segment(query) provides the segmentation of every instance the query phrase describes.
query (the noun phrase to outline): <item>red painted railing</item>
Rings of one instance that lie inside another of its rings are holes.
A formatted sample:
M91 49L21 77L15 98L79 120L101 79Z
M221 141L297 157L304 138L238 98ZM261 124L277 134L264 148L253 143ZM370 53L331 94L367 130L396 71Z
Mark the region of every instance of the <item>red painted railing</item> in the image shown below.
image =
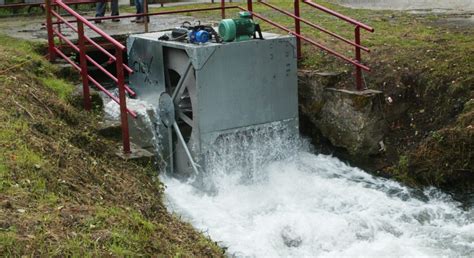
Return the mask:
M42 4L44 3L16 3L12 4L6 4L0 5L0 9L11 9L27 7L40 6L44 5Z
M333 55L355 66L356 89L363 90L362 71L370 71L369 67L362 64L361 51L369 52L368 48L361 45L360 34L361 28L371 32L375 31L371 27L320 5L316 4L309 0L294 0L293 13L266 2L257 1L261 4L294 19L294 31L253 11L253 0L247 0L247 8L236 6L226 6L225 0L220 0L220 6L203 8L126 15L110 17L94 17L84 18L67 5L98 2L97 0L45 0L49 49L49 56L52 62L58 56L63 58L80 72L83 84L84 104L86 111L91 109L89 89L90 82L120 105L120 110L122 127L123 149L125 153L130 153L130 145L127 113L136 118L135 113L127 108L126 101L126 93L134 95L133 91L126 85L124 71L132 74L132 70L123 61L123 52L126 48L122 44L91 23L90 21L103 20L119 18L129 18L206 11L220 10L222 18L225 18L227 9L237 9L250 11L253 16L293 35L297 38L297 55L301 58L301 41L304 41ZM316 9L338 18L355 26L355 40L353 41L328 30L301 17L300 12L300 1ZM341 41L355 48L355 58L350 58L301 34L301 23L308 25ZM90 64L96 67L117 84L119 91L119 98L116 97L106 89L95 79L90 75L87 69ZM116 68L115 76L104 68L87 54L86 44L106 55L111 63L115 62ZM77 44L73 42L61 32L61 25L67 26L77 34ZM79 54L79 62L75 61L61 50L64 43ZM106 41L99 44L84 34L86 29L93 31ZM60 14L59 9L66 11L73 19L66 19ZM109 45L115 50L112 54L104 48L105 43ZM59 39L59 44L55 45L55 38ZM52 22L55 16L56 21Z
M258 3L270 8L285 15L294 19L294 30L288 28L282 25L277 23L266 17L253 11L253 0L247 0L247 8L238 7L242 10L251 11L254 17L266 22L273 26L285 31L293 35L297 38L297 54L300 59L302 57L301 44L302 40L326 52L339 58L355 67L355 72L356 90L362 90L365 88L363 84L362 75L363 70L368 72L372 69L362 63L361 51L370 52L368 48L361 45L360 28L370 32L374 32L373 28L365 24L313 2L310 0L294 0L294 8L293 13L280 8L267 2L261 1L259 0ZM354 42L346 38L328 30L301 17L300 12L300 2L339 19L348 23L354 25ZM333 37L355 48L355 57L353 58L348 57L308 37L302 35L301 30L301 22L309 26ZM222 5L225 6L224 1L222 0Z
M132 96L136 94L125 83L125 78L124 71L132 74L133 70L123 62L123 52L126 47L96 26L90 21L120 18L130 18L171 14L205 11L221 10L224 18L225 10L239 8L236 6L225 6L182 10L157 12L153 13L136 14L108 17L85 18L68 6L68 4L81 4L99 2L96 0L45 0L46 16L46 25L48 33L48 47L50 60L54 61L58 56L64 59L80 72L83 85L84 106L86 110L91 110L91 103L89 87L90 83L103 92L120 105L121 126L122 132L123 149L124 153L131 153L128 123L128 114L134 117L138 116L133 111L127 108L126 99L126 93ZM119 97L117 98L95 79L92 76L88 71L88 66L91 64L101 71L116 83L119 90ZM113 75L87 54L86 44L103 53L109 58L109 63L115 62L117 74ZM70 37L66 37L61 31L62 24L68 27L77 34L77 44L73 43ZM64 44L79 54L79 62L75 61L62 50ZM85 34L85 28L94 32L105 41L99 44ZM107 43L115 50L112 54L103 47ZM61 15L59 9L64 11L73 19L67 19ZM59 44L54 41L57 37ZM53 23L53 18L57 19Z
M106 94L120 106L120 111L123 147L124 153L131 153L128 126L128 114L136 118L136 113L127 108L126 99L126 92L131 95L135 94L125 83L124 69L131 74L132 70L123 61L123 52L126 48L124 45L117 41L76 12L61 0L57 0L53 2L46 0L45 4L47 21L49 58L53 62L58 55L64 59L80 72L82 80L83 88L84 106L86 110L91 110L91 100L89 87L89 83L93 84L100 90ZM118 98L109 91L95 79L94 79L87 69L90 64L96 67L117 84L119 94ZM90 43L96 50L101 52L108 56L110 64L115 62L116 70L115 76L109 72L89 56L86 52L86 43ZM85 34L85 28L93 31L114 47L114 54L110 53ZM73 32L77 33L77 46L61 32L61 24L63 24L70 28ZM61 50L64 43L79 54L79 61L78 63ZM66 20L60 13L65 12L74 18L73 22ZM56 29L53 25L53 17L57 18ZM60 42L57 46L55 43L56 36Z

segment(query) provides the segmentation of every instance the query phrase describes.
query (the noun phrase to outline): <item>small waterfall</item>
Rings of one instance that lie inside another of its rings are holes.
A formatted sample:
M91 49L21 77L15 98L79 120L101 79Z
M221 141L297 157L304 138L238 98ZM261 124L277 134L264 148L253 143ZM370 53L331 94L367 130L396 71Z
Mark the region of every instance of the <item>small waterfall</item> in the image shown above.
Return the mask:
M239 141L228 142L228 148L222 147L221 154L214 157L216 165L206 176L206 180L216 186L211 195L208 191L166 176L162 178L167 187L168 207L188 220L197 228L207 233L216 241L227 247L229 254L241 257L295 257L322 256L326 257L357 256L371 257L390 256L430 257L439 256L471 256L474 249L474 209L464 210L447 195L433 188L422 191L408 188L394 181L372 176L359 169L351 167L331 156L310 154L304 145L281 141L278 137L265 137L264 145L254 144L250 152L254 160L262 162L242 170L241 166L233 166L240 149ZM266 154L279 158L271 161Z
M474 248L474 208L464 209L448 195L434 188L422 190L411 189L391 180L375 177L357 168L351 167L332 156L312 154L308 142L286 133L284 129L274 124L268 127L243 133L224 135L220 137L206 159L209 170L201 177L203 184L193 184L162 174L162 180L165 184L168 208L190 222L198 229L205 232L227 249L229 255L240 257L302 257L327 256L331 257L352 256L377 257L384 256L409 257L472 256Z

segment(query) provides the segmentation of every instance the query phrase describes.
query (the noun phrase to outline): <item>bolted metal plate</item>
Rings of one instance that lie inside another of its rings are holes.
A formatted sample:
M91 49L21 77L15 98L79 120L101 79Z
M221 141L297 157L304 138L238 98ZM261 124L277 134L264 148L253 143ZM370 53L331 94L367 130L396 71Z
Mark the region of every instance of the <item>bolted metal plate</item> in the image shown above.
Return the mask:
M159 99L158 109L157 111L161 120L166 127L168 127L172 126L175 121L175 109L173 101L171 96L167 93L162 93Z

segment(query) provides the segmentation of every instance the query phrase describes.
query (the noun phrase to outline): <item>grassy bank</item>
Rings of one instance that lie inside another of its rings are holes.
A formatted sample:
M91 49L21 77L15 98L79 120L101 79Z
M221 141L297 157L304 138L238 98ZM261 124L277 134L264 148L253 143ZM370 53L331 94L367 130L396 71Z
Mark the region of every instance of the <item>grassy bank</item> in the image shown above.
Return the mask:
M384 105L385 117L390 126L385 142L386 152L370 159L374 164L373 169L381 171L412 185L433 185L445 187L458 187L469 189L474 185L474 164L473 160L474 136L474 114L473 110L474 86L474 28L473 24L452 21L468 16L437 13L415 14L397 11L379 11L351 9L321 1L317 2L375 27L375 33L362 32L362 43L373 51L369 54L363 53L363 62L373 68L373 72L365 74L365 79L369 88L383 90L387 101ZM324 72L336 72L344 74L332 87L354 88L351 66L307 44L303 44L303 59L300 64L302 68ZM353 27L335 18L302 4L302 16L349 39L353 39ZM348 56L354 56L354 50L343 43L332 38L303 24L302 33ZM293 28L293 20L256 3L253 10L289 28ZM186 14L206 20L220 21L220 11ZM292 1L274 1L273 3L287 10L292 11ZM282 33L282 31L262 22L262 30ZM154 8L154 11L189 8L189 7ZM237 10L227 10L228 17L237 17ZM192 7L203 7L207 5L197 5Z
M0 105L0 254L8 256L149 256L160 255L168 257L187 256L222 256L222 250L214 243L175 216L168 213L163 203L163 186L158 179L153 168L123 161L114 155L120 143L99 136L97 123L101 116L100 112L87 113L68 104L74 87L68 82L57 78L57 69L36 52L37 45L0 35L0 94L2 98Z

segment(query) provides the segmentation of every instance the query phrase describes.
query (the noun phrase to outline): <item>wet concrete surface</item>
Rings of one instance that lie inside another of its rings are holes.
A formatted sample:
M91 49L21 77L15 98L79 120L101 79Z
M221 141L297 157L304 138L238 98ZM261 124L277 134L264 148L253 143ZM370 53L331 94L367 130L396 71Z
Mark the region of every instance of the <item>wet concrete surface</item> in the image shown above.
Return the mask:
M47 41L47 33L45 25L45 16L33 16L28 18L22 17L18 17L4 18L0 19L0 33L2 33L17 38L35 41ZM144 24L138 24L131 22L134 18L129 18L125 19L121 19L120 22L113 22L110 20L106 20L99 24L94 24L100 28L108 34L112 36L120 36L146 32L145 30ZM198 20L190 16L176 15L162 15L160 16L155 16L150 18L149 31L159 31L181 26L182 22L188 21L194 23ZM63 25L62 28L62 33L71 40L77 40L77 34L69 28ZM86 29L86 35L92 38L98 37L98 34L90 29ZM210 24L214 23L211 21L201 21ZM83 16L92 15L94 13L88 13Z
M373 9L400 10L428 10L450 12L474 12L474 0L330 0L328 1L341 4L345 6L356 8Z
M446 18L440 19L434 22L435 25L441 26L445 26L453 28L462 29L474 29L474 15L453 15L453 16Z
M386 10L406 11L410 13L420 15L433 14L440 15L438 19L433 23L438 26L444 26L463 29L474 28L474 0L327 0L330 2L336 3L344 6L359 9Z
M440 17L436 24L453 27L468 28L474 26L474 0L329 0L348 6L356 8L384 9L405 10L422 15L427 13L440 12L449 16ZM41 15L36 16L0 18L0 32L16 38L45 42L47 39L47 32L44 25L45 17ZM114 22L108 20L96 25L110 35L115 36L126 36L131 34L142 33L145 31L144 24L140 24L132 23L133 17L127 19L123 19L119 22ZM149 26L149 31L160 31L180 26L185 21L195 22L197 21L194 17L179 15L152 16ZM77 38L77 34L65 26L62 26L62 31L69 39L74 40ZM86 29L86 34L92 38L99 37L96 33L90 29ZM218 21L201 21L205 23L216 25ZM89 13L82 13L86 17L95 15L90 11Z
M184 0L182 1L169 3L165 3L162 5L167 7L172 6L177 6L193 4L206 3L211 3L211 0L190 0L188 1ZM245 0L225 0L226 3L240 3L245 2ZM161 7L161 4L157 3L158 4L151 4L148 6L153 7ZM219 3L220 1L221 0L216 0L215 3Z

